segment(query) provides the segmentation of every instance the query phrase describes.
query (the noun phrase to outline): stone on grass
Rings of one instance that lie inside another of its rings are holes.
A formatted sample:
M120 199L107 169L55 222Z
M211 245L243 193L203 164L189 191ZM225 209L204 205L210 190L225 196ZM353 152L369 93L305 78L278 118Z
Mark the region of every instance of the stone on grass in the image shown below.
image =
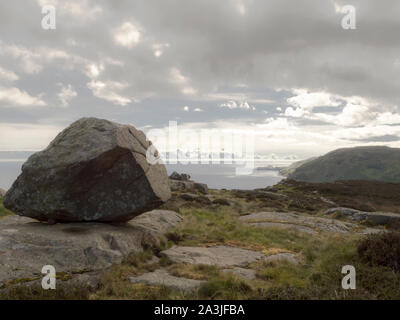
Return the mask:
M321 232L328 232L345 234L355 232L353 233L367 234L381 232L381 229L368 228L364 228L354 223L346 222L338 220L312 216L304 214L281 212L260 212L242 216L238 220L245 222L254 227L272 227L297 230L297 231L311 234Z
M193 247L175 246L171 248L163 251L160 254L174 262L192 264L216 265L223 268L235 266L241 267L245 267L249 264L264 259L265 255L259 252L245 249L227 246L203 247Z
M142 132L129 125L123 125L108 121L94 118L82 118L71 125L59 134L45 150L32 155L22 167L22 172L9 191L4 199L4 206L19 215L33 218L38 220L67 222L80 221L119 222L127 221L142 213L156 208L165 202L170 198L170 186L165 166L161 164L150 164L146 159L147 150L153 150L153 155L157 156L155 149L149 148L151 144Z
M291 264L297 264L298 262L294 254L290 253L277 253L279 254L274 254L267 257L266 256L265 262L270 263L280 262L283 261L287 262Z
M6 192L4 189L0 188L0 198L3 198L5 196Z
M256 278L256 271L252 269L248 269L239 267L233 267L235 268L227 269L223 269L222 272L227 273L231 273L239 277L247 279L252 280Z
M178 277L169 274L166 270L162 269L158 269L153 272L146 273L139 276L134 277L130 277L129 280L132 283L143 283L154 286L164 286L171 289L175 290L186 291L191 291L197 289L205 281Z
M396 213L386 212L366 212L353 209L351 208L338 207L334 208L330 208L323 213L327 215L335 214L339 214L339 215L354 221L369 221L374 223L378 225L385 225L391 222L396 221L400 221L400 214Z

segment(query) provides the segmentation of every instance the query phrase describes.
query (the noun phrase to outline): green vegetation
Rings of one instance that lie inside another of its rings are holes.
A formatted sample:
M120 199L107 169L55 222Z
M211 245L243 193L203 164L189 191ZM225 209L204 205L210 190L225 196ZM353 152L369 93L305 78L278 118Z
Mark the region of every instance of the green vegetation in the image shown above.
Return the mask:
M3 200L4 199L0 198L0 218L5 217L3 216L11 215L12 213L12 212L6 209L3 205Z
M400 149L396 148L380 147L362 147L339 149L311 161L308 161L288 173L288 178L296 180L314 182L330 182L340 180L372 180L390 182L400 182Z
M311 201L316 189L314 184L286 184L274 186L281 192L289 196L288 200L268 200L255 198L251 194L238 197L231 191L211 191L212 196L228 200L231 205L202 205L194 201L183 201L177 193L164 208L177 210L185 219L176 229L169 232L164 239L145 238L146 248L144 252L133 254L125 259L120 265L114 265L103 273L98 287L92 290L81 287L63 287L63 282L67 283L68 277L62 277L57 290L53 292L41 290L38 286L12 288L6 293L0 293L0 299L194 299L400 299L400 275L399 270L400 258L400 234L391 232L365 237L347 234L332 234L322 233L314 235L304 234L284 229L272 228L264 229L249 226L237 220L242 214L283 207L294 201L308 199L316 214L324 209L317 200ZM258 251L268 255L284 252L294 253L300 263L294 265L284 261L272 263L261 261L252 263L249 267L256 271L256 278L251 281L223 271L215 266L175 263L159 255L160 251L175 244L183 246L207 246L226 245ZM129 277L157 270L162 267L175 276L205 281L195 292L186 292L172 290L163 286L152 286L140 283L130 284ZM356 268L357 290L344 290L341 286L343 275L341 271L344 265L352 265ZM322 189L337 195L341 195L325 183ZM160 259L154 259L155 254ZM381 198L371 197L376 200Z
M106 273L102 281L101 289L89 297L93 299L400 299L400 276L385 266L371 266L357 251L360 241L360 237L340 235L320 235L311 237L290 231L271 228L265 229L250 227L237 222L236 219L239 215L228 208L222 207L215 211L185 208L179 211L184 217L184 222L175 231L168 234L169 241L181 245L208 246L223 244L256 250L268 254L280 252L295 252L302 262L295 266L284 261L275 263L258 262L251 265L256 271L257 276L255 280L243 279L231 274L224 273L218 268L213 266L178 264L162 259L155 264L145 263L150 256L139 256L139 262L129 263L129 259L120 266L116 266ZM155 287L142 284L130 284L126 277L154 270L162 266L175 276L207 281L196 291L188 293L171 290L161 286ZM344 265L354 265L357 272L357 290L342 290L341 285L342 275L341 270ZM373 239L378 235L373 235L368 238Z

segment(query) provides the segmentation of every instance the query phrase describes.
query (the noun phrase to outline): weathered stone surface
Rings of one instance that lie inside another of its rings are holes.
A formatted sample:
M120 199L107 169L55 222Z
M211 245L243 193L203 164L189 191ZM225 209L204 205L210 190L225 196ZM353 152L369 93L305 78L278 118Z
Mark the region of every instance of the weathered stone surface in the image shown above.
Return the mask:
M400 219L400 214L387 212L366 212L353 209L349 208L338 207L336 208L331 208L325 211L324 214L328 215L336 213L344 217L354 221L360 221L367 220L379 225L384 225L396 220L399 221Z
M239 267L233 267L235 268L227 269L223 269L222 272L235 274L237 276L247 279L252 280L256 278L256 271L252 269L248 269Z
M3 198L5 196L6 192L4 189L0 188L0 198Z
M174 290L190 291L194 290L200 286L205 281L177 277L170 275L166 270L162 269L158 269L158 270L134 277L130 277L129 279L131 283L143 283L154 286L158 285L162 285Z
M368 234L382 231L378 229L368 228L361 228L356 224L332 219L303 215L294 213L278 212L260 212L243 216L238 219L253 226L258 227L268 227L291 228L301 232L314 233L322 231L326 232L345 233L355 232L357 233Z
M22 172L9 191L4 199L4 205L17 214L41 220L74 221L100 221L104 222L127 221L140 214L158 207L170 198L170 189L168 176L164 165L160 164L150 165L146 159L146 152L151 144L142 132L137 130L132 126L119 124L104 120L93 118L83 118L75 122L56 137L46 149L31 156L22 168Z
M170 179L170 186L172 191L196 192L201 192L199 193L207 194L208 192L208 187L206 184L198 183L193 181L189 181L177 180Z
M41 276L41 270L44 265L53 265L57 272L80 273L87 271L101 271L110 266L121 262L123 258L132 253L141 252L150 239L159 239L166 232L176 226L182 219L175 211L155 210L141 215L124 224L107 224L94 222L61 224L50 225L38 222L29 218L17 216L10 216L0 219L0 287L12 280L25 279L34 279Z
M269 256L265 258L265 262L272 263L276 262L285 261L292 264L297 264L298 262L294 254L290 253L278 253Z
M180 174L175 171L170 175L170 177L169 178L174 180L189 181L191 177L189 174L183 174L185 173Z
M245 249L227 246L218 246L205 248L203 247L192 247L176 246L163 251L160 253L174 262L193 264L215 265L224 268L233 266L244 267L253 262L264 259L265 255L259 252Z

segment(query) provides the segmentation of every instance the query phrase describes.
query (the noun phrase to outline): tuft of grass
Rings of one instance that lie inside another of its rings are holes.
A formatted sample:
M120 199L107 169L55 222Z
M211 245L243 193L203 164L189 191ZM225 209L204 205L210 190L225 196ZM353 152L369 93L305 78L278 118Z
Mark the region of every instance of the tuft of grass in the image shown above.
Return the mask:
M10 215L14 214L13 213L4 207L3 203L3 199L1 197L0 200L0 218Z
M201 286L198 291L199 298L210 299L243 299L247 298L252 295L254 291L253 287L245 280L235 276L231 274L223 274L212 278Z

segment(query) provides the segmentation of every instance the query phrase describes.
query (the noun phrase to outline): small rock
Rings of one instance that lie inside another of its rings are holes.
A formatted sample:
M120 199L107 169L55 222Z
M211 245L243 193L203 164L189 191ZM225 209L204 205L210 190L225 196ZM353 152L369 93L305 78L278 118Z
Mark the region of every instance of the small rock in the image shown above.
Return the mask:
M232 273L240 277L247 279L252 280L256 278L256 271L252 269L248 269L237 267L230 269L223 269L222 272L228 273Z
M188 181L174 180L170 179L170 185L171 191L175 191L194 192L199 192L205 194L209 193L208 192L208 188L206 184L197 183L192 181Z
M285 261L292 264L297 264L298 262L294 254L290 253L277 253L279 254L274 254L269 256L265 258L265 262L270 263Z
M166 270L162 269L158 269L158 270L134 277L130 277L129 280L132 283L143 283L154 286L159 285L163 285L173 290L190 291L197 289L205 281L177 277L170 275Z
M175 171L169 176L170 179L184 181L189 181L191 177L190 176L190 175L182 173L183 174L180 174Z
M3 198L5 196L6 192L7 191L1 188L0 189L0 198Z
M215 265L224 268L234 266L245 267L250 263L264 259L265 255L259 252L245 249L227 246L219 246L204 248L206 247L193 247L175 246L171 248L163 251L160 254L175 262L193 264Z

